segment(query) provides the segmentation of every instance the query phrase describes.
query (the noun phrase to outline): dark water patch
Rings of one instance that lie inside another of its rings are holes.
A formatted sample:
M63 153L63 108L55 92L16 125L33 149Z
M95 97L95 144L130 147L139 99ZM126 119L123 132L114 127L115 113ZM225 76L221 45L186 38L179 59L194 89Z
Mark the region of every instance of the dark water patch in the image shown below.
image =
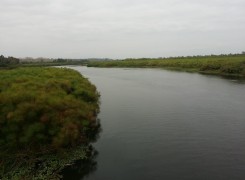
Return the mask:
M243 81L235 78L230 79L214 76L193 73L177 72L154 69L124 69L116 68L106 69L77 67L73 67L91 80L97 87L101 94L101 112L99 115L103 128L103 132L99 141L93 145L99 153L95 161L97 161L97 169L85 177L81 174L81 179L115 179L119 180L152 179L184 179L188 180L193 179L225 180L236 179L241 180L245 178L245 85Z

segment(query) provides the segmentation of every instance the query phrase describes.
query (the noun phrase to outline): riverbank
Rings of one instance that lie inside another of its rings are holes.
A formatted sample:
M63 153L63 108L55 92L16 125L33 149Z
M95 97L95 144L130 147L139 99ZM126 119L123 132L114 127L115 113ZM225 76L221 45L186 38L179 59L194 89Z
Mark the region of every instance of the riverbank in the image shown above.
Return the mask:
M99 111L99 94L94 86L85 78L79 73L73 70L65 68L35 68L19 68L0 71L1 80L0 83L0 173L0 179L49 179L58 176L60 170L67 165L78 159L86 158L86 154L88 150L89 143L97 138L100 128L100 124L97 119L97 115Z
M245 77L245 55L239 54L240 55L209 56L205 56L183 57L170 58L148 59L129 59L123 60L105 61L89 62L87 67L124 67L131 68L129 67L138 68L163 68L167 69L185 71L205 73L210 74L225 75L240 76Z

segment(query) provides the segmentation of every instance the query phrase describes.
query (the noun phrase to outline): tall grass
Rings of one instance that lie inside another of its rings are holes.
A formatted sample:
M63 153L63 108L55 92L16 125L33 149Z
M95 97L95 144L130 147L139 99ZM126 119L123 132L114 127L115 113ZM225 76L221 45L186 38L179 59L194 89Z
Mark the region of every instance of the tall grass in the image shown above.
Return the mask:
M245 76L245 55L228 55L226 56L211 56L187 57L175 58L153 59L128 59L124 60L104 61L91 62L87 65L90 67L151 67L166 68L183 70L194 71L198 72L211 73L227 75L232 75Z

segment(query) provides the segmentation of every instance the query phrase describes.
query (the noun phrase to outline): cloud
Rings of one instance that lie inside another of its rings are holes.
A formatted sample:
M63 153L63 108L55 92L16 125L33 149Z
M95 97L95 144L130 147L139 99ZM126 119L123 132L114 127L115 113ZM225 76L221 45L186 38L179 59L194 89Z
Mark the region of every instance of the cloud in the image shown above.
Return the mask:
M184 1L178 0L136 0L132 1L126 0L75 0L71 1L65 0L0 0L0 50L7 55L23 56L70 57L110 57L114 58L153 56L151 57L196 54L209 54L214 52L221 53L239 52L245 49L244 41L245 37L244 33L245 29L245 2L242 0L235 0L231 1L223 0L188 0Z

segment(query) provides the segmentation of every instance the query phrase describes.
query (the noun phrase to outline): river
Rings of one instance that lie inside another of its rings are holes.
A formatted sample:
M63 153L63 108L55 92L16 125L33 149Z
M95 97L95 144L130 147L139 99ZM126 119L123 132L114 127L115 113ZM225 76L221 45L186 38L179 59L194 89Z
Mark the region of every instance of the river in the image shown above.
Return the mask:
M103 129L97 142L93 144L98 153L93 163L93 169L85 176L73 171L67 173L65 179L108 180L158 180L162 179L173 180L245 180L245 85L244 81L194 73L178 72L159 69L92 68L72 66L68 67L78 71L96 85L101 95L101 111L99 115Z

